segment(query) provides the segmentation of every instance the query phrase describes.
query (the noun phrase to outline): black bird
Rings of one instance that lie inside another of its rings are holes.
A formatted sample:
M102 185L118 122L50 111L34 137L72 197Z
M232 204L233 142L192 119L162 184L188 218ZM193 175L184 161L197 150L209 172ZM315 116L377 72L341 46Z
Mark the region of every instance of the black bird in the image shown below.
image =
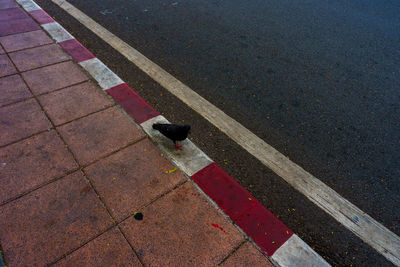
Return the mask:
M180 146L175 142L178 141L182 141L186 139L190 131L190 125L167 124L156 123L152 125L153 129L155 129L159 131L165 136L173 141L176 149L180 149Z

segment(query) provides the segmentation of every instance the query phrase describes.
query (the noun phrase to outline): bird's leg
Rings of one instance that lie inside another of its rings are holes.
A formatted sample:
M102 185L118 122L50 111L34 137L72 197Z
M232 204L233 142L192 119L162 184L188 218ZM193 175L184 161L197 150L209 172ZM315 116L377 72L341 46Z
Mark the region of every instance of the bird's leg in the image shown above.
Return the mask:
M174 141L175 146L176 150L180 150L181 148L182 147L178 145L176 141Z

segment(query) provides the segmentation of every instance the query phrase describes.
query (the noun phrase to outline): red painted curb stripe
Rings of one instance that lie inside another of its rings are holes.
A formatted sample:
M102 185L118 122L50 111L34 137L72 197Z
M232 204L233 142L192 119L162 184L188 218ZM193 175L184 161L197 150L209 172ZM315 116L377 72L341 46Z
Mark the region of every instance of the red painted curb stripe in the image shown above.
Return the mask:
M41 9L32 11L29 12L32 16L38 23L42 25L45 24L53 22L55 22L55 20L48 15L44 10Z
M139 124L148 120L161 114L157 111L142 98L130 87L125 83L118 85L107 90L106 90L121 107Z
M221 209L249 236L253 239L256 244L269 256L270 256L293 235L293 232L287 227L268 210L245 189L217 165L214 162L207 166L192 176L192 178L207 195L216 202Z
M72 57L72 58L78 62L81 62L90 59L94 58L96 57L79 42L75 39L71 39L59 43L61 47L65 49Z

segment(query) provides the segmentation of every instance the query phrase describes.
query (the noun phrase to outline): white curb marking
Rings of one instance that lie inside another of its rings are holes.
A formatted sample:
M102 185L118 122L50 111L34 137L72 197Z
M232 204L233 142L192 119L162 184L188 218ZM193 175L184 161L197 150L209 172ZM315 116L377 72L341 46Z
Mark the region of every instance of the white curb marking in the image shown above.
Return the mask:
M228 116L224 112L213 105L191 89L116 36L90 18L65 0L51 0L93 32L150 76L162 86L204 117L246 150L322 209L396 265L400 265L400 238L357 207L342 197L336 192L286 157L242 125Z
M153 129L152 126L155 123L170 123L163 116L159 115L142 123L141 125L146 133L153 139L156 144L164 154L168 158L185 173L189 176L191 176L208 165L213 162L207 155L196 146L188 139L178 143L182 146L181 150L176 150L174 145L172 141L163 136L159 131Z
M36 3L31 0L17 0L17 1L25 10L29 12L32 11L41 9Z
M92 77L96 80L103 89L104 90L106 90L110 88L118 85L124 83L120 78L105 65L97 58L94 58L87 60L79 63L84 69L90 73Z
M51 22L53 23L49 23L41 25L51 36L54 40L59 43L67 40L74 39L74 37L62 27L59 23L55 22Z
M331 266L319 255L302 240L297 235L293 234L271 257L271 261L275 262L279 266L285 267L286 266L296 266L319 267L326 267Z

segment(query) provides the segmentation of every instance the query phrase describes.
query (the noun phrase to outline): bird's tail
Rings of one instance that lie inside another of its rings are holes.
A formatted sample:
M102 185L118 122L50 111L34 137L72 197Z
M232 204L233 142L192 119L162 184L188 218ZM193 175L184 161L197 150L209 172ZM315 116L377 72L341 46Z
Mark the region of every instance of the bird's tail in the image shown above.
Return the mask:
M156 130L160 130L160 128L161 124L159 123L154 123L152 126L152 128Z

